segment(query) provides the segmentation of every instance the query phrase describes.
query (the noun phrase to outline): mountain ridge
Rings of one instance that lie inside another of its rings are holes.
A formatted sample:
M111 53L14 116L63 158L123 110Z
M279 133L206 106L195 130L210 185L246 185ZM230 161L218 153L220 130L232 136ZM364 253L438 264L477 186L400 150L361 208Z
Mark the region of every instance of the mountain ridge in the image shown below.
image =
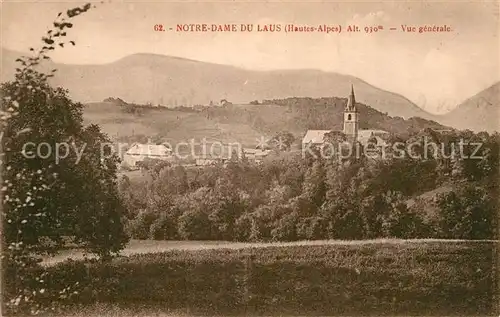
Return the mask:
M477 131L484 131L489 132L500 131L500 82L498 82L466 99L451 111L436 118L438 121L446 125L451 125L459 129L467 129Z
M474 96L467 99L453 110L444 114L432 114L423 109L404 96L375 86L362 79L351 75L314 69L254 70L242 68L235 66L194 60L182 57L150 53L135 53L105 64L63 64L49 60L40 68L47 71L53 68L59 69L55 77L51 79L52 84L68 89L72 98L83 103L98 102L110 96L116 96L133 103L144 104L149 103L173 106L216 103L223 99L242 104L255 100L307 97L315 98L347 96L353 83L357 100L393 117L411 118L418 117L461 129L483 130L485 120L491 121L487 113L478 115L475 120L465 120L461 119L472 107L456 110ZM23 53L2 48L1 75L2 81L12 79L15 67L14 60ZM487 124L489 131L497 129L495 124Z
M47 65L59 69L52 82L68 89L72 97L81 102L96 102L111 96L119 96L129 101L138 103L185 104L208 104L210 100L215 101L225 99L239 103L247 103L254 100L295 97L311 97L315 98L347 95L351 84L355 86L357 97L360 101L393 116L409 117L418 116L433 120L433 115L420 108L402 95L378 88L355 76L313 69L267 70L250 70L230 65L203 62L181 57L147 53L138 53L123 57L111 63L82 65L62 64L51 61ZM8 80L12 78L14 57L22 54L2 48L2 78Z

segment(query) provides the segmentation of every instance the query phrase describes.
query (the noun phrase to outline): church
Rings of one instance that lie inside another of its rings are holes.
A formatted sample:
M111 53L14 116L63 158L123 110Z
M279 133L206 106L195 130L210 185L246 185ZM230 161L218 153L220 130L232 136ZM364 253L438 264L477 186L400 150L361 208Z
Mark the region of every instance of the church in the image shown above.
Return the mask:
M344 110L343 123L343 133L345 134L347 141L352 144L359 142L361 145L366 146L370 140L375 141L377 145L382 145L386 142L380 137L389 133L386 131L369 129L359 130L359 118L360 114L356 106L356 102L354 88L351 84L351 92ZM319 145L324 144L324 136L328 133L332 132L334 130L308 130L303 138L302 143L303 148L308 145Z

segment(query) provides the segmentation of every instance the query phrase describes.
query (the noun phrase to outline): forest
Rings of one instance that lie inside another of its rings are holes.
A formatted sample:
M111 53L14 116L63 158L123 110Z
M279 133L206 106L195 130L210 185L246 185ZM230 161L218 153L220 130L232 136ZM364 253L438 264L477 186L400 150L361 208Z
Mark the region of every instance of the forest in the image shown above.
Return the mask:
M126 230L132 239L159 239L258 241L287 241L317 239L363 239L388 237L407 238L489 239L495 238L498 183L498 153L499 135L466 131L438 133L429 128L404 138L392 135L386 138L388 143L414 144L403 149L407 155L378 159L363 154L359 157L327 158L301 151L275 151L261 165L235 160L224 166L212 166L193 169L165 164L150 165L142 177L133 180L124 175L119 181L119 191L127 211ZM424 152L424 139L440 144L445 151L435 151L425 159L413 152ZM464 144L462 153L455 155L444 152L460 142Z

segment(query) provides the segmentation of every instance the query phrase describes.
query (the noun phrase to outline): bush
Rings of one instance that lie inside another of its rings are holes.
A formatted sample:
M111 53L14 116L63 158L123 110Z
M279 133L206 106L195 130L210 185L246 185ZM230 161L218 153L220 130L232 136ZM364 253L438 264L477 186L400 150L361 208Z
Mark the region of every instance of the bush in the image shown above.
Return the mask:
M297 235L299 239L304 240L316 240L325 238L325 233L326 227L325 229L326 222L324 218L318 217L311 217L307 218L300 219L297 225Z
M149 238L156 240L172 240L178 238L177 229L177 225L174 219L168 216L166 212L162 212L156 220L151 224Z
M271 236L273 241L292 241L297 240L297 236L296 225L298 220L298 216L296 213L292 213L286 215L279 219L275 228L271 230Z
M243 214L236 220L235 225L235 235L236 241L250 241L250 238L252 234L252 227L253 223L252 216L249 214Z
M419 214L413 211L409 210L405 203L399 203L393 207L393 209L383 225L383 231L387 237L394 237L406 239L419 238L427 238L431 236L430 229Z
M196 210L184 212L179 218L179 224L178 228L180 237L186 240L207 240L211 239L211 230L212 224L209 219L208 215L204 212Z
M439 195L437 199L440 210L440 225L441 233L443 238L460 239L494 239L496 235L496 222L498 215L495 206L495 201L498 197L491 197L484 189L479 188L472 184L448 193Z
M150 234L151 226L159 217L158 213L150 210L141 210L134 220L129 221L127 228L127 233L134 239L138 239L142 240L150 238Z

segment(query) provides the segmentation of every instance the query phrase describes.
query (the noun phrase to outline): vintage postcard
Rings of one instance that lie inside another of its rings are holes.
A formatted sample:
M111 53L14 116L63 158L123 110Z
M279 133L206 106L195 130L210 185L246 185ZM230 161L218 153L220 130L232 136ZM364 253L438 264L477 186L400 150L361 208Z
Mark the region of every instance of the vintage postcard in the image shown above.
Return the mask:
M4 0L0 2L0 125L1 251L2 316L413 316L499 316L499 283L498 279L500 106L499 1L113 1L44 1Z

